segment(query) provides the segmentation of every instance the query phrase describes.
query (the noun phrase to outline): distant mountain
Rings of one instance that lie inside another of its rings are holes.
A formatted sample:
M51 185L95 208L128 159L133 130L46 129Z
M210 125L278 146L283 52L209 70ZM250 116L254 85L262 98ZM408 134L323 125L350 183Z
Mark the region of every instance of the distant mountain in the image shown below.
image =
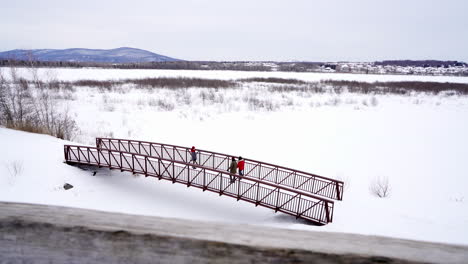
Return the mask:
M180 61L180 60L169 57L150 52L145 50L126 47L121 47L121 48L105 50L101 49L83 49L79 48L67 49L44 49L22 50L19 49L2 52L0 52L0 59L30 60L43 61L55 61L78 62L93 62L116 63L149 62Z

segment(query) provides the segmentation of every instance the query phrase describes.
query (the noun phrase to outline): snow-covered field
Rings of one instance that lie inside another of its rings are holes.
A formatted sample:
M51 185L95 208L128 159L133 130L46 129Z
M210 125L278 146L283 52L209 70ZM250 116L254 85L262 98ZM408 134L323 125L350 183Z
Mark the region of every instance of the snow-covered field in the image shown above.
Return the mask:
M90 87L58 91L54 98L66 106L77 122L80 132L74 141L83 144L94 145L94 137L101 136L138 139L185 146L238 155L344 180L345 184L344 201L335 202L334 223L320 227L306 225L287 216L226 197L151 178L134 177L130 174L100 169L94 177L91 172L63 164L63 141L48 136L32 134L0 128L1 161L0 170L0 200L61 205L112 211L223 222L233 222L296 229L356 233L460 244L468 244L468 146L467 97L417 94L410 96L348 94L317 94L295 91L270 91L267 84L248 84L243 87L228 89L191 88L187 89L137 89L130 86L105 91ZM338 79L370 81L405 80L467 82L468 78L405 76L299 73L171 71L139 70L66 69L45 70L40 69L39 74L45 78L53 77L62 80L157 77L162 76L182 76L225 79L269 76L307 80ZM378 198L370 193L369 186L376 177L387 177L391 188L389 198ZM61 188L66 181L76 187L66 192Z
M447 82L458 83L468 83L468 77L440 76L400 75L355 74L339 73L312 73L290 72L265 72L243 71L208 71L186 70L161 70L145 69L141 70L129 69L113 69L91 68L76 69L72 68L39 68L37 73L45 78L55 78L59 80L72 81L85 79L102 80L108 80L148 78L163 77L190 77L227 80L234 79L258 77L266 78L270 77L298 79L305 81L338 80L359 81L366 82L407 81ZM26 68L20 68L19 73L26 78L31 78L31 71Z

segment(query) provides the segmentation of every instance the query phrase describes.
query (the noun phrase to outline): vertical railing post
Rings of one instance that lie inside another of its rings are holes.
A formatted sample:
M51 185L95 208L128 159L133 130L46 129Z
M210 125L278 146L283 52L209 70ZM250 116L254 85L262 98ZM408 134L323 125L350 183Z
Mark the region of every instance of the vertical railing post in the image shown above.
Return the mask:
M296 219L299 217L300 213L299 213L301 201L302 201L301 196L301 194L299 194L298 198L299 200L298 205L296 211Z
M337 181L335 184L336 187L337 197L338 200L342 200L342 199L339 187L339 183Z
M159 178L160 180L162 176L161 169L161 165L160 167L161 161L162 160L158 159L158 170Z
M241 187L240 189L241 185L241 178L239 178L239 180L237 182L238 186L237 201L240 199L240 191Z
M274 168L276 169L275 182L277 185L278 183L278 175L279 171L278 167Z
M149 176L148 175L148 168L147 167L148 157L145 156L145 160L144 158L145 162L145 177Z
M320 204L323 206L321 206L319 218L318 220L320 221L323 217L323 207L324 209L323 203Z
M324 201L325 205L326 216L327 222L328 224L330 221L329 210L328 206L328 202L326 201Z
M81 160L81 154L80 156L81 150L80 152L80 147L77 147L78 152L77 150L78 158L79 163Z
M206 169L203 169L203 190L204 192L207 188L206 183Z
M123 172L123 153L121 152L119 152L120 164L119 169L120 167L121 172Z
M279 202L280 192L278 187L277 190L277 196L275 208L275 212L277 212L279 208Z
M296 188L295 186L296 184L296 178L297 174L295 170L294 173L293 186L291 187Z
M310 191L310 192L315 193L314 188L315 190L315 186L316 180L314 176L312 182L312 187Z
M99 168L101 163L100 162L100 158L102 151L102 149L100 148L97 149L98 161L98 168Z
M175 176L175 166L174 161L170 162L172 163L172 176L171 176L173 183L175 183L175 179L176 181Z
M185 168L186 168L185 170L187 174L187 186L190 186L190 172L189 165L186 165Z
M259 180L261 177L261 164L259 164L258 177Z
M259 201L259 197L260 183L258 183L260 182L256 183L257 187L257 191L256 196L255 206L258 206L259 202L257 201Z
M123 170L122 171L123 166L123 154L121 151L119 156L120 160L120 166L122 172Z
M220 185L219 194L222 195L223 185L222 187L223 178L221 173L217 175L219 175L220 183Z

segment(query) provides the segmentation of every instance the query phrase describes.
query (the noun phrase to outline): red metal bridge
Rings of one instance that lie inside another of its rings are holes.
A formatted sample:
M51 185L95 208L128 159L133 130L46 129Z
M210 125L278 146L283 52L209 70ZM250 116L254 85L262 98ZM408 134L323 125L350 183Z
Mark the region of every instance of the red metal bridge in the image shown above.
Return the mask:
M120 139L96 138L96 147L65 145L64 150L66 163L92 165L125 171L166 180L209 191L268 208L322 225L332 222L334 202L329 198L341 200L343 193L343 182L312 174L249 159L245 160L245 173L243 177L225 172L232 156L224 154L201 150L198 151L198 164L189 163L190 159L190 149L179 146L149 142ZM239 178L233 184L230 180L230 176Z

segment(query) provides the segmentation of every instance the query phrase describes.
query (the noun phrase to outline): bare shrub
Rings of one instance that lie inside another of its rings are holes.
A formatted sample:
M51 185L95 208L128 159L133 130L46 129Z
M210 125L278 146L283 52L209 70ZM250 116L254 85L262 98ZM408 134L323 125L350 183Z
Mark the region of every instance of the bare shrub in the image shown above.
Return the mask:
M314 86L298 85L271 85L268 87L268 91L271 92L277 92L281 93L288 92L310 93L313 92L310 88Z
M191 95L188 91L187 89L180 89L175 92L176 98L179 103L187 105L191 105L192 104L192 100Z
M169 102L167 102L164 100L158 99L156 103L159 109L166 111L171 111L175 109L175 105Z
M158 100L154 98L149 98L147 102L148 105L152 107L157 107L158 105Z
M366 94L371 92L375 93L392 94L406 94L412 92L423 92L431 94L437 94L445 92L453 92L466 95L468 92L468 84L462 83L452 83L430 82L407 81L399 82L376 82L372 83L355 81L333 80L324 80L319 83L336 87L337 86L345 87L350 93L362 93Z
M6 125L8 127L23 126L27 124L33 123L35 114L33 105L34 101L28 82L25 80L17 77L15 69L11 69L10 73L11 75L11 80L9 83L1 71L0 74L0 124Z
M376 97L375 96L371 98L370 104L374 107L376 107L378 105L378 101Z
M76 123L71 117L68 113L68 109L65 112L58 115L56 119L56 120L53 121L52 130L52 135L58 138L63 139L69 140L73 139L77 131L77 128Z
M306 88L306 92L313 93L324 93L325 91L324 87L319 83L317 82L313 83L309 83L307 87Z
M294 104L294 100L291 98L287 96L283 96L283 105L289 106L293 106Z
M384 198L389 196L391 191L391 187L389 182L388 177L375 177L371 182L369 186L369 190L371 194L376 196L380 198Z
M168 78L170 77L161 77L157 78L132 79L118 80L80 80L70 83L75 86L82 86L95 87L99 88L101 92L113 90L112 89L117 86L121 86L125 84L131 84L135 85L140 88L163 88L176 89L196 87L217 88L228 88L236 86L236 82L232 81L215 79L192 78L184 77Z
M114 132L113 131L109 131L111 132L104 133L105 137L112 138L114 137Z
M217 93L213 101L215 103L223 104L225 100L224 98L224 94L222 93Z
M60 112L57 108L57 104L52 98L51 94L56 92L43 88L47 86L41 80L34 80L34 87L30 87L29 82L23 79L18 78L15 69L10 70L11 80L7 81L2 72L0 72L0 125L4 125L9 128L31 132L47 134L64 139L71 139L76 130L76 123L70 117L67 112Z
M330 99L326 102L324 103L327 105L333 106L337 106L341 104L342 102L342 100L338 97L334 97Z
M144 98L140 97L137 101L137 105L139 105L141 107L145 106L146 102Z
M76 123L71 117L68 113L68 109L61 111L57 109L57 105L51 98L49 91L43 91L36 97L36 101L35 108L37 113L36 118L38 120L39 126L43 128L46 133L61 139L71 140L74 136L77 131Z
M238 79L238 81L243 82L259 82L272 83L291 84L306 84L306 82L301 80L295 79L288 79L271 77L267 78L256 77L252 78Z
M104 103L103 110L109 112L114 112L116 109L115 105L110 103L106 103L105 105Z
M22 173L23 169L23 162L18 160L16 160L8 163L7 166L9 172L12 177L16 177Z
M261 99L254 97L249 97L247 100L249 110L255 111L260 110L273 111L277 108L272 102L267 100Z
M16 161L7 162L5 165L7 169L9 174L8 181L9 184L13 184L17 177L22 174L23 170L23 162L18 160L14 160Z
M76 86L80 86L95 87L99 88L104 91L104 90L108 90L109 91L112 89L113 85L119 84L119 82L117 81L105 80L107 81L91 80L79 80L72 83L72 85Z
M343 91L345 87L341 86L333 86L333 87L332 89L335 94L339 94L343 93Z
M214 89L206 89L208 90L203 90L200 92L200 96L202 99L203 103L205 103L205 101L213 102L214 101L216 96L215 91Z
M64 90L60 92L59 91L55 91L51 96L52 96L52 99L57 100L67 100L72 101L77 99L75 94L72 92L68 90Z
M134 79L116 80L80 80L72 82L63 82L53 81L46 83L39 81L33 81L35 87L49 87L55 89L59 87L80 86L98 87L100 92L110 91L116 87L128 84L147 89L158 88L179 89L196 87L207 88L233 88L237 86L251 82L261 82L269 84L269 90L273 92L295 91L299 91L311 93L324 93L328 90L337 94L344 92L367 94L371 93L386 94L408 94L412 92L423 92L433 94L443 93L468 94L468 84L460 83L417 82L419 81L403 82L375 82L371 83L367 82L336 80L323 80L319 82L307 82L295 79L271 78L252 78L233 80L210 79L179 77L172 78L166 77L161 77L157 78Z
M357 93L368 93L371 89L373 85L371 83L354 81L350 81L332 80L324 80L319 83L324 84L330 85L333 87L339 87L346 88L348 92Z
M164 88L176 89L185 88L197 87L216 88L226 88L233 87L237 84L232 81L213 79L191 78L183 77L173 78L162 77L158 78L132 79L128 79L121 81L124 83L132 83L141 87Z
M357 102L357 100L352 98L349 98L345 100L345 104L356 104Z

